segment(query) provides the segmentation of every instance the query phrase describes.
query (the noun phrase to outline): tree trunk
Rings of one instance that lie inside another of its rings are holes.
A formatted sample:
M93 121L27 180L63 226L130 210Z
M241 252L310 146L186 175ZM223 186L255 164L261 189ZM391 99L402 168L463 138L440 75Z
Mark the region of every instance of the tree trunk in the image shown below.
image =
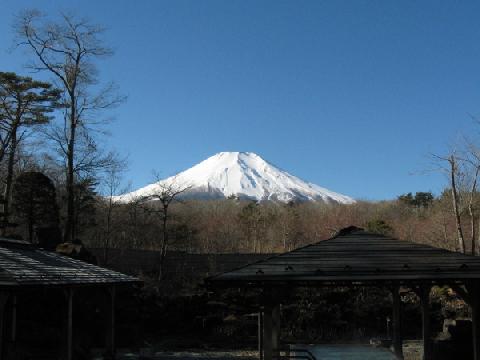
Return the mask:
M108 264L108 260L110 241L111 226L113 207L112 194L110 194L110 197L108 205L107 217L106 232L104 242L104 265Z
M75 230L74 226L75 221L74 198L74 159L76 127L76 114L75 99L74 95L70 94L71 101L70 127L70 137L68 142L67 155L67 176L66 180L67 200L67 215L65 227L64 242L73 242L75 238Z
M13 181L13 177L15 158L16 150L18 143L16 134L17 130L15 126L12 130L10 149L8 156L8 158L6 184L4 192L3 214L3 218L5 225L2 229L2 235L5 235L5 232L8 226L10 215L10 205L12 189Z
M447 221L445 217L445 214L442 214L442 229L444 241L444 244L448 244L449 242L448 232L447 225Z
M470 221L471 241L470 239L471 245L471 254L475 256L476 250L476 243L475 245L476 237L476 223L473 205L470 203L468 206Z
M134 203L133 204L133 210L132 208L128 211L130 211L130 220L131 220L130 224L132 229L132 233L133 247L136 248L138 247L138 230L137 232L138 224L138 220L137 213L138 203L136 202Z
M33 216L30 216L28 222L28 239L30 243L33 243L34 224L34 221L32 217Z
M35 222L35 214L34 207L32 204L28 209L27 219L28 235L28 239L30 243L33 243L33 237ZM30 187L29 194L30 199L33 199L33 195L34 191L32 187L31 189Z
M167 219L168 213L168 205L164 206L163 210L162 223L163 227L162 232L162 241L160 253L159 272L158 281L162 280L164 273L163 275L164 266L164 262L166 255L168 239Z
M458 194L456 186L456 179L455 175L456 171L456 160L452 154L449 159L450 167L451 187L453 207L456 225L456 229L457 235L458 245L460 252L465 253L465 242L462 229L460 216L458 204Z
M478 226L477 231L477 244L476 248L478 253L480 253L480 221L477 222L477 228Z
M2 162L4 157L6 153L6 150L7 146L6 146L2 143L0 147L0 163Z
M471 234L470 243L471 241L471 254L475 256L476 250L476 223L475 210L473 205L476 191L477 180L478 178L480 168L478 165L476 168L474 177L470 193L468 208L470 220Z

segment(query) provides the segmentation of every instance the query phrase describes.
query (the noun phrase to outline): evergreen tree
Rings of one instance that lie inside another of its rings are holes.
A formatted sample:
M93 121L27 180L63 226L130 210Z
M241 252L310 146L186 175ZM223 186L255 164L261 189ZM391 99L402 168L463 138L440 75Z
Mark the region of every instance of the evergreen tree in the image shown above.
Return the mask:
M8 225L10 208L11 193L13 182L15 158L18 146L25 135L26 129L34 126L48 123L51 118L49 115L55 108L59 99L60 91L56 89L49 83L34 80L29 77L23 77L11 72L0 72L0 122L2 146L0 148L0 162L6 156L7 160L5 184L3 196L3 213L4 223Z
M17 219L26 225L29 241L33 243L35 230L42 228L58 229L59 225L59 214L56 199L56 190L54 185L48 177L39 172L24 172L17 177L13 188L12 199L12 208Z
M411 192L404 194L398 196L399 203L400 202L408 206L412 206L414 204L415 200Z
M430 192L417 192L415 195L415 205L418 207L422 207L426 208L430 206L432 203L434 199L434 197L432 193Z
M399 196L398 195L398 200L405 205L420 208L425 208L429 207L432 203L434 199L433 193L429 192L416 192L414 197L410 191L409 193L403 194Z

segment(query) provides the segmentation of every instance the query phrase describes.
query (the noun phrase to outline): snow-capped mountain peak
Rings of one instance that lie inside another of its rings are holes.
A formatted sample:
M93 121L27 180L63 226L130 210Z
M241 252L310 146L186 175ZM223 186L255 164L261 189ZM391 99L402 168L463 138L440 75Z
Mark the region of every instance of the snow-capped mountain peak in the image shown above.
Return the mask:
M311 183L306 182L282 170L266 161L256 154L251 152L221 152L210 157L196 165L176 175L122 196L117 199L121 201L129 201L137 198L151 195L168 186L179 189L188 188L183 197L206 198L219 198L233 196L261 201L272 200L287 202L291 200L317 200L326 202L353 203L353 199L347 196L336 193Z

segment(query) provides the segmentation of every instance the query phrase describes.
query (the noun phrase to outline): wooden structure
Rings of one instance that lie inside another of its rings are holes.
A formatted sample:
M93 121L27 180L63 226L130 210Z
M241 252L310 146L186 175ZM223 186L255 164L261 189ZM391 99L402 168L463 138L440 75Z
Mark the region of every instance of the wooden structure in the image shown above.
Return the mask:
M107 351L113 358L115 351L115 291L117 286L139 283L138 279L75 259L41 249L34 245L27 242L0 238L0 358L3 358L4 350L2 346L6 337L4 333L6 319L11 320L9 338L14 344L16 339L17 299L28 291L42 291L55 288L64 290L67 311L65 315L66 323L66 350L65 359L72 360L73 328L73 303L75 299L75 291L81 287L95 287L106 290L109 298L108 303L110 307L108 312ZM6 311L8 302L11 313L7 316Z
M221 273L270 257L275 254L243 253L217 253L213 254L201 253L190 253L182 251L169 251L166 256L164 266L165 274L180 273L184 274L190 278L198 278L200 282L206 277ZM131 249L108 248L108 260L106 264L104 261L104 248L89 248L89 250L96 258L99 265L103 266L107 266L112 269L129 274L132 273L145 273L145 274L158 272L158 267L159 251L155 250Z
M279 306L281 302L281 295L295 287L308 286L380 286L390 288L392 292L393 306L393 345L396 356L402 360L401 304L400 287L407 287L415 291L421 299L424 351L424 360L431 360L432 356L429 296L432 285L449 285L459 292L472 308L474 359L480 360L480 257L471 256L367 232L360 228L350 227L342 230L332 238L263 260L207 279L207 284L212 287L251 288L262 288L265 295L263 302L263 359L270 360L275 357L279 342Z

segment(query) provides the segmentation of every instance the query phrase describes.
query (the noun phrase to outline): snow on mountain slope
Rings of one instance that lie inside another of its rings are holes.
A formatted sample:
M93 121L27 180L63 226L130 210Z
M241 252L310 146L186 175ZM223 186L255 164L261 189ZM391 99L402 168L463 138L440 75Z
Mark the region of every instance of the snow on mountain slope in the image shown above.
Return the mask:
M286 202L293 200L305 201L310 200L315 200L348 204L355 202L352 198L331 191L311 183L306 182L280 169L264 160L253 152L221 152L176 175L147 186L135 191L116 198L117 200L128 202L138 198L148 196L167 186L172 186L177 189L184 188L190 188L181 196L193 198L219 198L233 196L261 201L272 200Z

